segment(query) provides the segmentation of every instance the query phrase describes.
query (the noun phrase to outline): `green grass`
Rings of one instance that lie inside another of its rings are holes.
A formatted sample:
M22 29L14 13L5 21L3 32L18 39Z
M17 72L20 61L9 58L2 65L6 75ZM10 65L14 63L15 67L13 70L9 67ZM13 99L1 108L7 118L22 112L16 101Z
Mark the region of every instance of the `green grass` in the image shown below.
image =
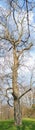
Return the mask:
M21 130L35 130L35 119L31 119L27 118L28 119L23 119L22 124L23 129Z
M28 118L24 119L23 118L22 125L23 126L17 127L14 125L14 121L12 120L0 121L0 130L35 130L35 119L31 119Z

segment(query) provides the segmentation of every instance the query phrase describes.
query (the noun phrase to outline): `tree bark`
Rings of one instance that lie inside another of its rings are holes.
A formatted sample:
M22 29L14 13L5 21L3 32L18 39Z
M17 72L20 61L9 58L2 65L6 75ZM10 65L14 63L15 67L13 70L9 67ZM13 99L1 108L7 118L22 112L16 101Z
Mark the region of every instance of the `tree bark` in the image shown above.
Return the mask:
M13 91L14 103L14 117L15 123L17 126L21 124L21 115L20 106L20 102L18 98L19 96L19 90L17 84L17 75L18 77L17 72L19 64L17 55L16 51L16 47L14 46L13 52L13 56L14 60L13 58L14 62L13 66L12 79Z
M15 101L14 99L14 114L15 124L18 126L22 125L21 124L21 113L20 106L20 102L17 98Z

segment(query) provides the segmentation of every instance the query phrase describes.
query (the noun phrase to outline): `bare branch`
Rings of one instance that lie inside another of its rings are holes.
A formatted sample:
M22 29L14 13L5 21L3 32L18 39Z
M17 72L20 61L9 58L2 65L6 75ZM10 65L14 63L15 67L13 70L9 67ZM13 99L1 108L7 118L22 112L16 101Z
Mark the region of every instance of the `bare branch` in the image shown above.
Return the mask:
M31 88L29 89L20 96L19 99L20 99L26 94L30 91L31 91Z
M18 57L22 55L21 54L25 51L31 50L30 49L33 45L31 42L28 46L23 49L21 49L23 50L19 52L18 50L19 54Z

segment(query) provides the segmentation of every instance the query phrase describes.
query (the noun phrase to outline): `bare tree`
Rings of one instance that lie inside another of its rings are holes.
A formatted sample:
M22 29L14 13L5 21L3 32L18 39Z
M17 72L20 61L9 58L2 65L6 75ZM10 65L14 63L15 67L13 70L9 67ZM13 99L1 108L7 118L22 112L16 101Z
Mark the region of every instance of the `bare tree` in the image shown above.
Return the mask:
M15 0L8 0L10 1L4 0L3 2L5 6L5 9L4 7L1 2L0 9L1 16L0 19L0 41L2 50L3 50L3 48L5 48L4 51L5 49L5 54L4 56L4 52L2 51L2 56L6 57L5 56L7 54L8 52L9 54L12 48L13 52L12 50L13 55L13 59L10 60L12 60L11 73L11 74L12 75L6 74L5 74L1 76L0 77L3 81L4 77L8 77L8 76L9 75L9 79L10 77L12 80L12 86L8 88L6 88L6 92L5 96L6 96L8 100L7 101L9 104L9 99L7 93L9 89L9 92L12 88L12 93L14 100L14 118L17 125L20 125L21 123L21 117L20 102L20 98L24 95L29 91L31 90L31 88L27 90L20 96L19 95L19 88L18 75L18 71L21 65L22 66L25 64L21 64L21 59L24 55L24 52L29 51L32 46L33 46L32 42L30 42L30 27L31 25L29 21L29 14L32 9L33 7L34 9L34 1L33 3L28 1L29 0L25 0L20 4L18 0L17 1ZM6 49L5 46L5 44L7 44L7 48ZM7 9L6 7L7 5ZM4 72L4 69L3 70ZM20 73L19 74L20 76ZM8 80L7 81L8 83Z

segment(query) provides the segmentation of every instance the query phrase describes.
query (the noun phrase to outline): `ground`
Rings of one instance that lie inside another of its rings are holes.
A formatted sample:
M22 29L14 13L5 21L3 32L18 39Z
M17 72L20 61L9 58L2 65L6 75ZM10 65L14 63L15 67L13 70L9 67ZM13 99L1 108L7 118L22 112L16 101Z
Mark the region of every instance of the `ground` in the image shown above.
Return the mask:
M35 119L24 118L22 121L22 126L18 127L17 128L14 124L14 121L12 120L0 121L0 130L35 130Z

